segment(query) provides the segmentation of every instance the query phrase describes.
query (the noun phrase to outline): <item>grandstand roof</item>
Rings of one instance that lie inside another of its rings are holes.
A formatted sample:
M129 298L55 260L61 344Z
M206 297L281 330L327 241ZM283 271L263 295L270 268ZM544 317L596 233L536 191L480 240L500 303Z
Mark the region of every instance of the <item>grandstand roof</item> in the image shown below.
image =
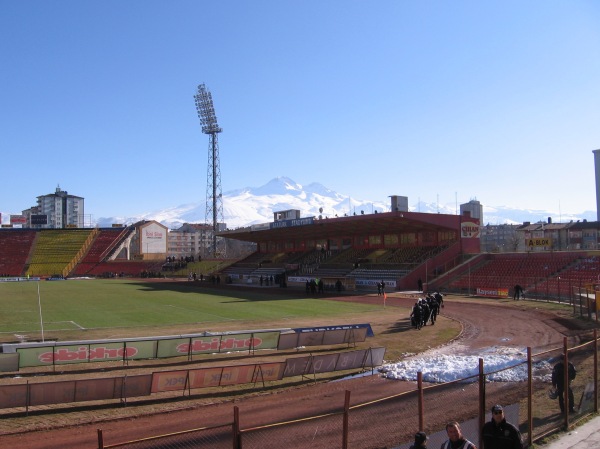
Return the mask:
M270 240L301 239L320 239L332 237L359 235L379 235L393 233L399 233L433 231L448 229L459 231L460 216L454 215L418 213L412 212L387 212L373 214L317 219L311 224L278 228L257 229L256 227L250 227L220 232L219 236L258 243Z

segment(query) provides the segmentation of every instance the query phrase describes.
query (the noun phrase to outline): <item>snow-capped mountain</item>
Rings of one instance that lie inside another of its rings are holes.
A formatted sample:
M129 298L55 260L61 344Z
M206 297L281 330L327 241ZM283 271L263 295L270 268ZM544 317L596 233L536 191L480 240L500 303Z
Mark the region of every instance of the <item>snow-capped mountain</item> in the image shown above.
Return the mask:
M363 200L338 193L318 183L313 183L303 186L286 177L278 177L259 187L248 187L223 193L223 216L228 228L233 229L254 224L273 222L273 212L294 209L300 210L301 217L329 217L378 212L389 212L391 208L389 197L379 201ZM184 223L205 223L205 202L186 204L140 215L135 217L101 217L97 222L98 227L110 226L114 223L130 224L140 220L155 220L174 230ZM555 222L564 222L581 220L596 221L596 211L589 211L576 215L560 215L555 212L536 210L524 210L505 207L484 206L484 215L483 224L520 224L526 221L534 222L547 221L549 217ZM420 202L408 207L410 211L428 213L457 214L457 204L436 204Z

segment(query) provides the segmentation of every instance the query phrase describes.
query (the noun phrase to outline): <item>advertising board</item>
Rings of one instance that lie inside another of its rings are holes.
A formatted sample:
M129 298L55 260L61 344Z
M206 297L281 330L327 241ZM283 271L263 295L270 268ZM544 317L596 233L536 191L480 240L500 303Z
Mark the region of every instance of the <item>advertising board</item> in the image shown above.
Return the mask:
M34 225L47 225L48 223L48 216L46 215L36 214L32 214L31 217L31 224Z
M26 224L27 222L27 218L23 215L10 215L10 224Z

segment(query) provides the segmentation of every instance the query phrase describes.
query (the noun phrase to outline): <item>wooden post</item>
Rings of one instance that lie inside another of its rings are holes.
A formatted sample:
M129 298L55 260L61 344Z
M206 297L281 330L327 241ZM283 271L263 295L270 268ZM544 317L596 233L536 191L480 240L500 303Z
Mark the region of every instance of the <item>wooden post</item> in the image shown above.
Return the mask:
M343 417L343 428L342 449L348 449L349 420L350 396L351 392L346 389L345 394L344 410Z
M569 389L568 366L568 356L567 341L567 337L563 337L563 393L564 415L564 420L565 430L569 430L569 411L573 404L570 404L568 400L569 398L568 389Z
M598 342L597 329L594 329L594 387L594 412L598 414L598 355Z
M98 449L102 449L104 448L102 431L101 429L97 429L98 443Z
M239 416L239 410L238 406L234 406L234 415L232 427L233 439L232 437L233 443L233 449L241 449L242 445L241 444L240 423Z
M533 441L533 409L532 411L533 403L533 376L532 367L533 363L532 358L532 351L531 347L527 347L527 359L528 381L528 440L528 447L532 447Z
M418 425L419 431L424 431L424 394L423 387L422 372L419 371L417 374L418 396Z
M478 447L482 447L482 435L481 430L485 422L486 397L485 390L484 358L479 358L479 378L478 376L479 384L479 432L479 436Z

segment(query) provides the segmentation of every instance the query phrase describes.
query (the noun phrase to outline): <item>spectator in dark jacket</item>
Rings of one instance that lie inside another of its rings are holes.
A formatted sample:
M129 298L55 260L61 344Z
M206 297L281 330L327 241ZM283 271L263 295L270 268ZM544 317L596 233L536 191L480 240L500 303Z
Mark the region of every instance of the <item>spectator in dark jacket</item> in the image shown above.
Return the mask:
M518 428L506 420L502 405L494 405L492 408L492 419L484 424L482 431L483 449L523 449L523 443L522 436Z
M560 361L554 365L551 378L552 384L556 389L556 392L558 396L561 412L564 412L565 408L564 403L564 388L565 384L564 379L564 354L563 354ZM574 413L574 395L571 386L571 382L576 378L576 370L574 366L571 362L568 362L567 372L568 378L567 386L568 388L568 404L570 413Z
M415 434L415 441L413 445L411 445L409 449L425 449L427 446L427 442L428 438L426 434L424 432L420 431Z

